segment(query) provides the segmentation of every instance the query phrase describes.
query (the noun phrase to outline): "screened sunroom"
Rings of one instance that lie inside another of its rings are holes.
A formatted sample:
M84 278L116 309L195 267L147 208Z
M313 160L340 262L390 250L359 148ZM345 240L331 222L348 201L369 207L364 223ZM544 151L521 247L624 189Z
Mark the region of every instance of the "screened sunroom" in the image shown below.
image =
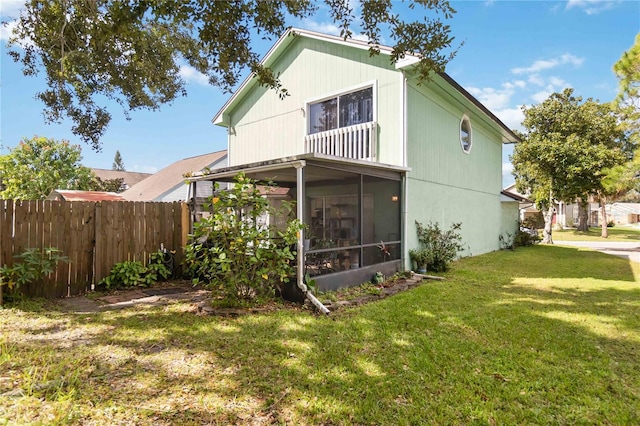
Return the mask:
M402 269L403 261L403 191L406 168L365 161L344 159L316 153L263 162L212 170L209 174L190 177L193 194L199 185L210 185L214 182L230 182L241 171L250 178L262 182L273 181L279 189L267 195L274 204L287 200L295 202L297 218L307 225L305 232L300 235L297 247L298 259L298 279L302 280L306 274L312 275L320 289L327 290L359 284L370 279L375 272L391 274ZM281 222L285 218L265 218L270 221Z

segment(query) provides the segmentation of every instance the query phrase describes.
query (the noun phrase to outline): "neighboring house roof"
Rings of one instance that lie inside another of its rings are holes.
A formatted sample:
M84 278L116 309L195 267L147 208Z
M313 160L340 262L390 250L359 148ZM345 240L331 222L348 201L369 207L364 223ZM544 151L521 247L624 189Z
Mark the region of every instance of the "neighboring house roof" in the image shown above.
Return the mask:
M516 184L514 183L504 188L501 192L501 194L506 195L507 195L522 202L534 202L529 198L530 194L523 194L519 192L516 188Z
M151 201L160 197L177 186L184 185L185 179L185 174L200 171L216 163L225 158L227 154L226 150L215 152L183 159L171 164L125 191L121 195L130 201Z
M624 214L640 214L640 203L621 203L617 202L610 205L611 210L616 210Z
M47 200L62 201L88 201L92 202L105 201L126 201L121 195L114 192L92 191L70 190L54 190L48 195Z
M104 181L108 180L119 179L123 179L124 184L127 189L147 178L153 174L147 173L111 170L105 169L92 168L93 173L99 178Z
M369 50L371 46L367 42L339 37L296 28L289 28L278 40L267 53L260 63L266 67L271 67L280 56L295 39L295 37L305 37L365 50ZM444 72L433 77L436 84L441 82L451 87L474 105L493 122L501 128L504 143L514 143L519 142L520 138L478 100ZM252 72L245 80L213 118L212 123L219 125L226 126L227 120L225 113L243 98L248 89L259 83ZM406 53L404 58L395 63L395 68L400 70L413 68L420 61L418 56ZM379 45L380 54L391 55L393 49L387 46ZM438 76L441 80L437 81Z
M509 201L514 200L512 201L525 202L531 202L531 201L519 194L513 193L506 190L502 190L500 194L506 197L511 200L508 200L500 200L503 201Z

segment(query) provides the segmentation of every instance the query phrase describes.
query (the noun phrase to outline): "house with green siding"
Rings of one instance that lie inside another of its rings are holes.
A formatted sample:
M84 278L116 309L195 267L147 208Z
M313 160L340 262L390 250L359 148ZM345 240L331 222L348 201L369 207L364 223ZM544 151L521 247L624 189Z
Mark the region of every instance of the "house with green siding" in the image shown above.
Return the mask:
M466 252L462 255L475 255L499 249L499 235L506 231L514 232L516 225L501 203L501 172L502 144L518 142L518 137L476 99L445 73L433 75L431 81L419 81L415 71L417 57L409 55L395 64L390 61L391 49L381 46L379 55L370 56L368 43L297 29L289 29L263 58L263 64L274 70L289 95L281 99L275 91L262 87L254 76L249 76L215 116L212 123L228 129L228 166L191 179L194 185L230 181L240 170L253 179L274 181L281 188L278 194L296 202L296 215L309 226L298 245L299 279L306 273L314 274L320 288L331 289L368 280L378 271L388 274L411 267L407 251L417 245L415 221L439 223L444 229L459 221Z

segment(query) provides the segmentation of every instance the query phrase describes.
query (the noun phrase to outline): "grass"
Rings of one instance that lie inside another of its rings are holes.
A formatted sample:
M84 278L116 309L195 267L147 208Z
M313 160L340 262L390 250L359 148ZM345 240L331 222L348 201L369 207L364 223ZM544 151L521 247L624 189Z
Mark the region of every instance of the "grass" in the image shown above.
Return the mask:
M136 424L140 425L205 424L632 424L640 424L640 316L640 265L600 253L564 247L536 246L513 251L498 252L458 261L443 282L430 281L414 289L374 303L340 311L328 318L293 309L232 319L196 316L185 303L153 308L142 307L87 315L64 313L35 302L0 311L0 424Z
M566 230L555 230L551 233L554 240L577 241L616 241L627 242L640 241L640 228L632 227L614 227L608 228L608 238L604 240L601 236L601 228L597 227L591 227L588 232L580 232L572 229Z

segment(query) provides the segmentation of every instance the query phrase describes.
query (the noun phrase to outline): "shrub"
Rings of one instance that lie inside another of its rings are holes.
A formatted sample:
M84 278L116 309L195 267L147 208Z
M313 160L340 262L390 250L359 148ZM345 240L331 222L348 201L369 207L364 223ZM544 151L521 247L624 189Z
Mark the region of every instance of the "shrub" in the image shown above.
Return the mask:
M544 218L541 212L538 211L529 216L522 221L522 226L529 229L544 229Z
M24 252L13 257L21 260L10 267L6 265L0 267L0 287L6 285L9 290L17 291L20 286L39 281L53 272L54 272L59 262L69 263L69 258L63 255L60 249L52 247L42 249L34 248L25 250ZM1 292L0 293L0 304L2 303Z
M437 272L442 272L448 270L448 264L456 258L459 251L463 250L462 239L459 231L461 227L461 223L454 223L449 230L444 231L440 229L438 223L429 222L428 226L423 226L420 222L416 221L418 240L421 248L426 250L430 254L430 258L427 264L427 269Z
M302 230L302 224L297 220L288 220L284 229L279 229L274 225L261 224L260 218L268 215L289 217L293 207L292 203L283 202L280 209L271 208L269 201L261 192L256 182L239 173L231 189L222 192L217 184L209 206L211 215L194 224L194 230L191 236L192 243L185 248L185 272L192 277L195 283L204 282L210 286L220 290L230 305L262 296L271 297L278 291L282 290L284 285L295 272L295 266L291 263L295 258L293 248L297 242L298 233ZM266 187L273 187L273 183L268 183Z
M615 226L615 222L612 220L607 222L607 227L613 227Z
M541 239L537 232L537 231L532 232L524 229L519 229L516 233L514 237L513 243L513 247L521 247L530 246L538 243Z
M140 261L128 261L116 263L112 268L109 275L99 282L105 285L106 289L118 288L147 287L158 281L164 281L172 274L166 263L167 252L159 251L149 255L149 264L145 267Z

